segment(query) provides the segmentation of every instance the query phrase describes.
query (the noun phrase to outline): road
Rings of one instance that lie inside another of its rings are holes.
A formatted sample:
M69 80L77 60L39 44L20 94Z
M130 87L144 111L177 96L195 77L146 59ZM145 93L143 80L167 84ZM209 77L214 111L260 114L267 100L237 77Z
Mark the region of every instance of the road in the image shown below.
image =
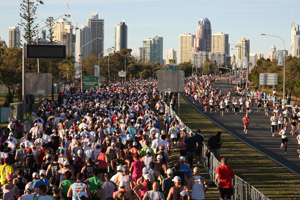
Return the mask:
M251 146L258 150L277 162L286 167L293 172L300 176L300 160L299 155L296 150L297 150L297 141L295 136L289 135L288 140L288 147L286 156L283 149L280 148L281 138L278 134L272 137L270 131L271 125L269 118L264 117L264 112L257 112L256 102L254 105L254 110L249 116L251 121L249 127L248 134L243 133L243 124L242 119L246 112L237 114L239 115L235 117L234 112L231 111L222 117L219 112L211 114L209 113L205 113L206 117L210 119L221 126L232 134ZM226 93L233 88L233 85L228 85L227 82L216 82L213 87L218 87L222 90L222 94ZM198 110L204 114L202 106L195 106ZM236 98L240 98L240 95L233 94ZM193 104L191 100L186 98L191 104ZM288 125L288 129L290 130L290 125Z

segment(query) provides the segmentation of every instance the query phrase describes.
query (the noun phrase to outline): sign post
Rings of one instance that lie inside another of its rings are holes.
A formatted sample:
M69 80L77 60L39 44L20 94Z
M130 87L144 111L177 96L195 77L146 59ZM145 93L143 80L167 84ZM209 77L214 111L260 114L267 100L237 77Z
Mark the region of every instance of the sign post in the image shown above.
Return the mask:
M89 89L98 87L98 76L85 76L81 77L83 78L83 89L87 89L87 90Z

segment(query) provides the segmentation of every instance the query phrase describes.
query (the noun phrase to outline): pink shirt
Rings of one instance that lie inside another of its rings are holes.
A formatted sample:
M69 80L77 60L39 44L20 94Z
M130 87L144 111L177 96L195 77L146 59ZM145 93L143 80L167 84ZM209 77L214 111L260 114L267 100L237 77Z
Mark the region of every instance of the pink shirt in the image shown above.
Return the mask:
M145 166L145 164L143 162L139 161L134 161L134 163L133 161L131 165L132 175L132 179L135 181L142 176L142 170Z

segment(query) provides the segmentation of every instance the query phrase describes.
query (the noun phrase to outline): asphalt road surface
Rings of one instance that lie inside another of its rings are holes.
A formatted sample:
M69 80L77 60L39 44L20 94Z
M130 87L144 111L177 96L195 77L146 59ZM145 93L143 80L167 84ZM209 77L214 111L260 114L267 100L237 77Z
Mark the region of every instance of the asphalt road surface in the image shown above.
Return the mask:
M273 138L270 131L271 127L270 119L265 117L264 112L257 112L257 107L255 102L254 105L253 112L249 114L250 119L250 123L249 127L248 134L243 133L243 124L242 119L245 115L245 109L243 113L239 112L237 117L231 109L232 105L230 107L230 111L223 118L219 112L211 114L209 112L209 105L208 108L208 113L204 113L203 106L201 105L194 105L200 112L213 121L221 126L228 131L233 135L237 137L244 142L248 144L264 154L282 165L286 167L293 172L300 176L300 160L299 155L297 152L297 143L296 136L288 135L288 144L287 155L284 151L284 148L280 148L281 141L281 137L277 134ZM222 95L226 93L233 88L233 85L228 85L227 82L216 82L212 85L215 87L219 87L222 91ZM237 97L235 98L240 98L240 96L236 94L232 95ZM192 100L187 98L186 99L192 104ZM288 124L288 128L290 131L290 124ZM270 112L269 116L272 116L272 113Z

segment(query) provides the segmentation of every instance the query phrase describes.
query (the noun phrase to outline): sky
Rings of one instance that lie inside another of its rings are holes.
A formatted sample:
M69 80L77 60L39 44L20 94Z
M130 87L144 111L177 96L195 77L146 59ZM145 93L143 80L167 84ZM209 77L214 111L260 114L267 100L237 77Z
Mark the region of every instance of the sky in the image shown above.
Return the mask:
M198 20L206 16L211 22L212 34L222 32L229 35L229 42L232 49L230 54L236 54L235 47L238 39L245 38L250 40L250 54L257 53L263 53L266 58L273 44L279 50L284 48L283 43L281 39L259 35L262 33L270 34L279 36L283 38L286 44L286 48L290 54L291 32L290 30L292 17L295 23L300 24L300 0L192 0L43 0L44 5L39 5L37 9L37 24L41 27L45 26L45 19L51 16L54 19L64 14L70 14L67 5L68 2L73 18L67 19L80 27L87 24L87 19L91 17L92 13L99 13L99 18L104 19L104 49L114 46L114 26L125 20L128 27L128 48L134 50L132 54L138 56L138 48L142 47L143 39L155 37L156 36L163 37L164 59L166 58L166 50L174 48L179 56L179 34L189 33L196 34ZM20 21L20 4L21 0L0 0L1 9L0 16L0 38L8 43L8 30L10 26L17 26Z

